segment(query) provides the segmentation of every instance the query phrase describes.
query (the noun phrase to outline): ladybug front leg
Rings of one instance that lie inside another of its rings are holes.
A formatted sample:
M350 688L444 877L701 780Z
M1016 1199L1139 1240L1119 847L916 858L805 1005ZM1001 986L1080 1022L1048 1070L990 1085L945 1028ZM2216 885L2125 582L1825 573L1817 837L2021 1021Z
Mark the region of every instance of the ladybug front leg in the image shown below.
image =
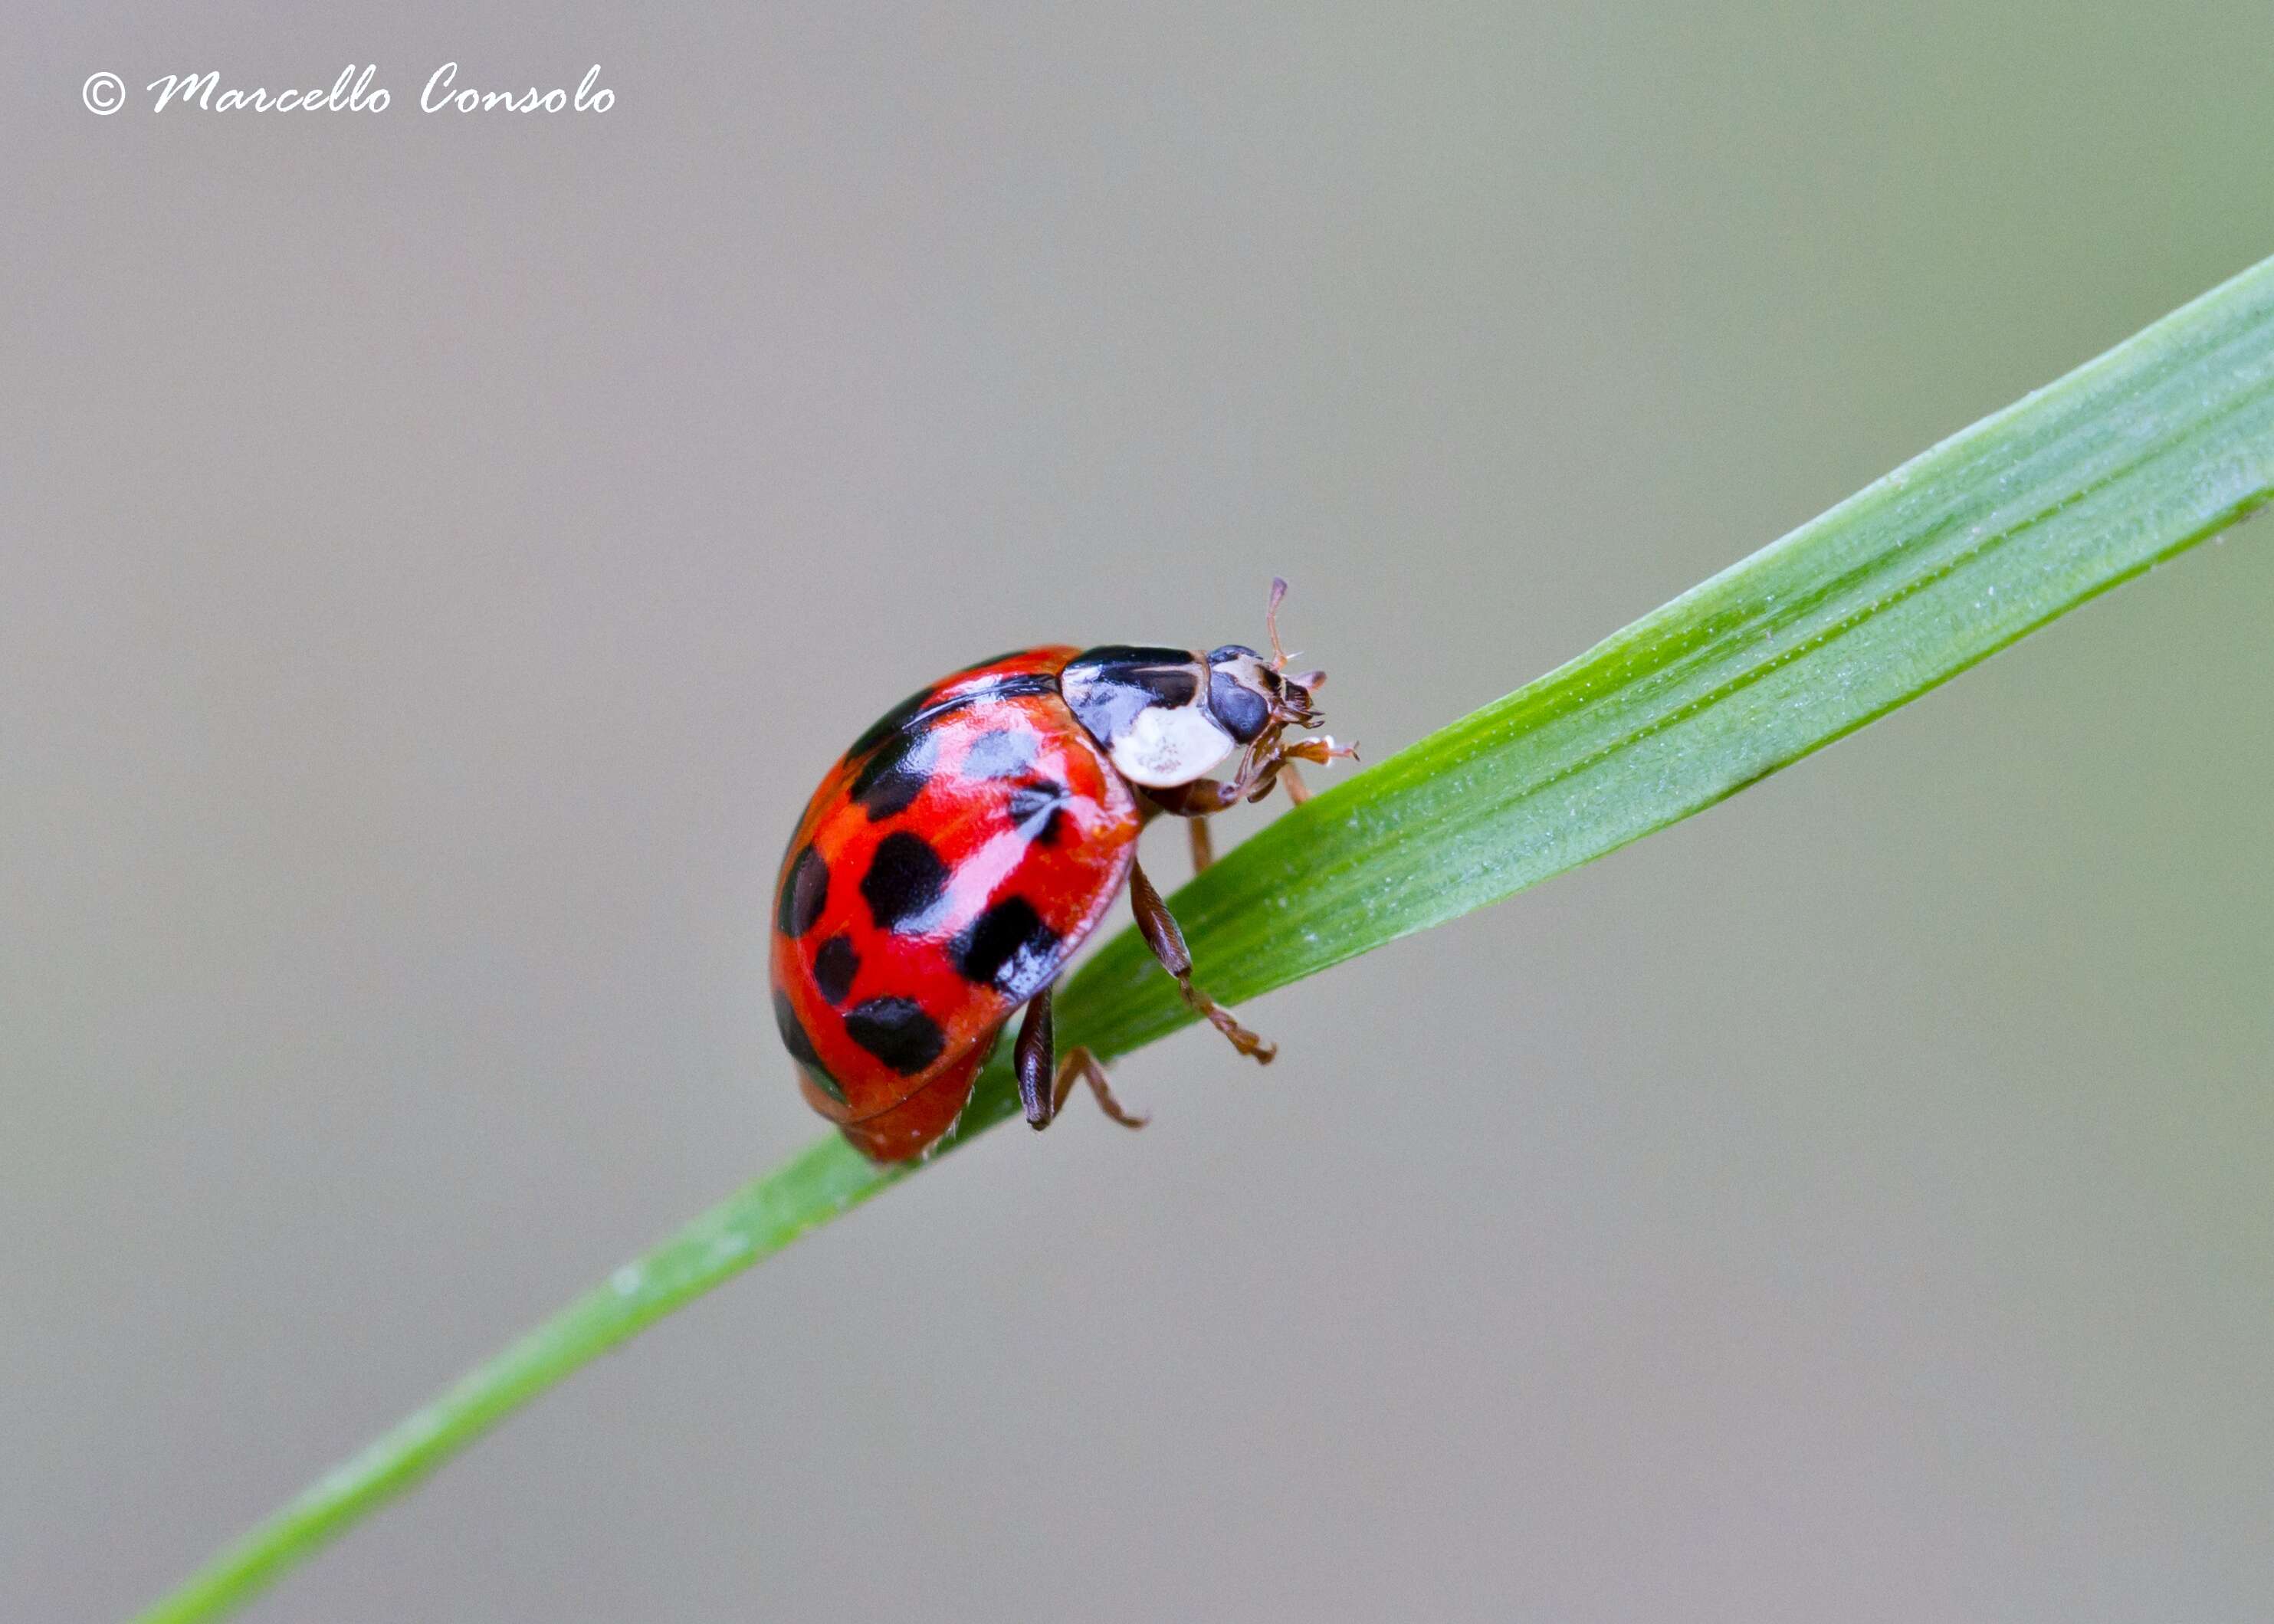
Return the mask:
M1310 791L1293 767L1298 759L1323 766L1336 758L1357 759L1357 745L1337 745L1330 737L1305 738L1292 743L1278 742L1252 763L1228 788L1236 796L1260 801L1276 783L1283 781L1291 801L1299 806L1310 798Z
M1297 760L1322 764L1337 758L1357 758L1356 745L1337 745L1329 737L1277 743L1251 756L1231 782L1205 778L1182 785L1144 791L1148 805L1174 816L1197 820L1231 808L1245 800L1259 800L1283 781L1291 801L1299 805L1310 798L1310 791L1294 771Z
M1087 1081L1102 1110L1111 1120L1133 1129L1144 1127L1148 1118L1129 1114L1117 1101L1102 1067L1087 1048L1078 1046L1053 1065L1054 1030L1051 989L1047 987L1030 999L1014 1044L1014 1069L1023 1110L1031 1126L1038 1131L1047 1126L1062 1108L1077 1076Z
M1139 865L1132 864L1130 880L1133 907L1141 933L1160 962L1176 980L1186 1003L1224 1035L1239 1052L1267 1064L1275 1057L1276 1046L1239 1025L1227 1011L1195 987L1192 978L1193 963L1179 926Z

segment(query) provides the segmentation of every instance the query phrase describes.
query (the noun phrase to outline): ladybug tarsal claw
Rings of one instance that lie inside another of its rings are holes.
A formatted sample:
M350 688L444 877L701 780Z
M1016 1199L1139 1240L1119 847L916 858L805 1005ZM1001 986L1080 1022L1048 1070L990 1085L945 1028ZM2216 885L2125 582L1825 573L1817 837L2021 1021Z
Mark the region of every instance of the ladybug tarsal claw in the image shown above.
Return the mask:
M1238 1052L1254 1059L1260 1064L1269 1064L1276 1057L1276 1044L1241 1026L1225 1011L1201 995L1188 992L1188 998L1199 998L1193 1006L1231 1042Z

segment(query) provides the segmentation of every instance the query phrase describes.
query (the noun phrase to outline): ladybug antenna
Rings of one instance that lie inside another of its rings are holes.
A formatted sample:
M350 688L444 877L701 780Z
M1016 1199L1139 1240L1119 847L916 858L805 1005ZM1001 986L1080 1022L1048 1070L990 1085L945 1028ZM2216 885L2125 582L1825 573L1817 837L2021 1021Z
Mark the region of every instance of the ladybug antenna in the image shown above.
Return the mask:
M1271 668L1275 672L1284 669L1290 657L1284 650L1276 627L1276 613L1288 589L1288 583L1284 578L1274 576L1267 610L1267 629L1274 654Z

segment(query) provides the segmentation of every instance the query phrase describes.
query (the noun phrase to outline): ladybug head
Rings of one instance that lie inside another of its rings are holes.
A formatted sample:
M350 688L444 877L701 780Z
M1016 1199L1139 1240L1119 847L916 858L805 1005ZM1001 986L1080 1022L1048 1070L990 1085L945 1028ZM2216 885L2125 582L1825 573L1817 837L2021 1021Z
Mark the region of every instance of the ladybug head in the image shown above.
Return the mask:
M1274 578L1266 623L1273 657L1267 662L1257 651L1244 645L1224 645L1206 656L1210 673L1208 709L1239 744L1254 746L1260 739L1267 748L1286 726L1316 728L1325 718L1313 704L1313 693L1324 683L1326 673L1314 669L1290 676L1283 673L1291 658L1283 649L1276 628L1276 612L1287 589L1284 579Z
M1288 658L1278 643L1275 616L1286 583L1275 579L1267 622L1274 656L1269 660L1246 645L1224 645L1204 655L1176 649L1112 645L1085 650L1061 671L1060 688L1080 723L1102 744L1122 775L1144 788L1172 788L1200 779L1243 746L1252 754L1269 748L1287 726L1316 727L1324 718L1313 704L1313 693L1324 680L1323 672L1283 674Z

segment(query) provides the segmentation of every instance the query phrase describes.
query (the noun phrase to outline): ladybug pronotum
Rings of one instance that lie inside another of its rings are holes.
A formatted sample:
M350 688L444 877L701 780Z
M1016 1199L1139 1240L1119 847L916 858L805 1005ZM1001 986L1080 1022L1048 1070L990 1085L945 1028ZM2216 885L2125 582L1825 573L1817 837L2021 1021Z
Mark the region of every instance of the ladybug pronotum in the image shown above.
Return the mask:
M1285 583L1274 581L1268 620L1272 658L1239 644L1207 651L1120 645L1038 647L993 658L932 684L893 708L859 737L816 790L789 844L778 883L772 957L772 1006L808 1101L870 1159L887 1163L923 1156L951 1131L971 1097L977 1074L1012 1013L1026 1006L1013 1054L1022 1110L1032 1127L1047 1126L1080 1077L1113 1121L1141 1126L1115 1101L1102 1067L1083 1048L1054 1056L1051 984L1127 882L1140 931L1192 1007L1244 1054L1268 1064L1276 1050L1196 988L1181 931L1135 859L1139 830L1160 813L1188 819L1196 868L1210 861L1206 817L1283 785L1298 802L1306 794L1292 764L1355 755L1327 736L1285 741L1284 732L1322 724L1312 699L1325 673L1286 674L1275 620ZM1205 776L1239 753L1228 780Z

